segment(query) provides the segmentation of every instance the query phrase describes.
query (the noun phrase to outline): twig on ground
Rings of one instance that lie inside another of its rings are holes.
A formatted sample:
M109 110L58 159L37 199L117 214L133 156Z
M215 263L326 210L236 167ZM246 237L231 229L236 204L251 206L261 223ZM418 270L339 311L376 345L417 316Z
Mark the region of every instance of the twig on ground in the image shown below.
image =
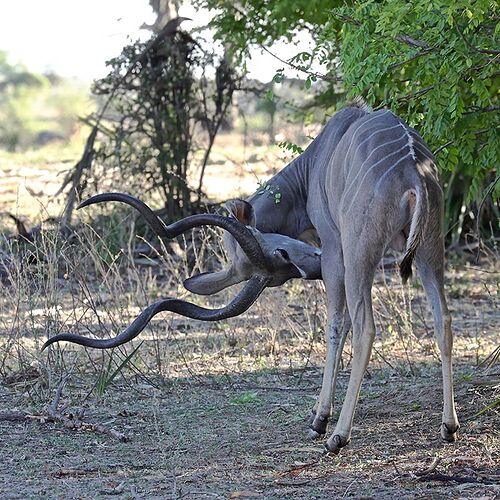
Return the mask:
M59 384L56 390L56 392L53 400L47 411L47 414L51 417L57 413L57 408L59 404L60 399L62 395L62 391L66 382L66 378L64 378Z
M28 416L26 413L13 411L11 412L4 412L0 413L0 421L5 421L16 422L25 421Z
M425 470L418 472L414 474L419 477L427 475L433 473L436 469L443 459L440 457L435 457L433 461L431 463Z
M282 486L286 486L293 487L306 485L312 481L312 479L289 480L277 479L276 481L275 479L275 484Z
M420 481L433 481L454 482L462 484L468 483L491 484L496 484L497 482L493 479L481 478L477 478L470 476L449 475L440 473L434 473L421 476L417 479Z
M292 392L304 392L317 391L322 386L318 385L312 385L299 387L281 386L271 386L255 384L244 384L246 383L239 384L237 383L232 386L235 388L249 390L277 391Z
M311 462L298 465L295 466L278 474L278 475L282 477L289 476L295 477L302 473L303 471L316 466L320 463L319 459Z
M390 460L392 461L390 462L395 470L396 473L398 477L404 476L403 475L397 466L395 461L394 460Z
M87 430L102 434L108 435L119 441L124 442L129 441L130 438L126 435L120 432L102 425L89 423L82 420L83 412L78 415L71 418L63 414L64 409L59 410L58 408L62 393L66 381L65 379L61 381L58 387L54 398L47 410L47 414L50 420L61 423L67 428L72 429Z
M419 481L430 481L453 482L461 484L471 483L486 484L496 484L496 478L489 478L482 476L477 477L454 474L444 474L435 471L441 463L448 462L454 459L451 457L447 458L435 457L429 466L425 469L421 471L415 472L401 473L394 462L392 462L395 469L399 477L410 477ZM469 472L475 472L470 469L465 469Z
M95 469L81 469L67 468L63 468L49 474L53 477L60 478L65 477L69 477L84 476L97 473L98 471Z
M351 481L345 490L341 498L345 498L347 495L349 491L349 490L353 484L357 481L357 479L353 479L355 480Z

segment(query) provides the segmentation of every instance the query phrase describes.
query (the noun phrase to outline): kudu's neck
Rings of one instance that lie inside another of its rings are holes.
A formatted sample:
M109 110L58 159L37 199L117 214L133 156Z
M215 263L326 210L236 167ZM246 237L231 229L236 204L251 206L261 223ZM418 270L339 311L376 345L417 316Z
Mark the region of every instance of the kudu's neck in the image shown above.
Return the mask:
M259 189L249 200L255 210L257 223L257 228L263 232L274 232L297 238L305 231L314 227L310 217L314 217L319 212L324 212L325 205L321 198L321 191L324 185L324 178L328 169L335 168L331 161L338 143L353 123L367 113L365 110L354 107L347 107L332 117L327 123L321 132L302 154L270 180L268 189ZM279 203L276 203L276 193L280 193Z
M256 213L257 228L263 232L270 232L283 234L291 237L296 238L312 226L306 211L310 172L312 165L308 152L302 154L272 178L249 199Z

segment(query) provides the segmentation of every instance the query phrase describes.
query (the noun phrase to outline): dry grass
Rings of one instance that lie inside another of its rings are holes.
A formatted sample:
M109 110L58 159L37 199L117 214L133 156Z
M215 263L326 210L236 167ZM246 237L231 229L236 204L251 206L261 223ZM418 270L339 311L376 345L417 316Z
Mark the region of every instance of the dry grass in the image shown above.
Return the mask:
M479 364L498 344L498 267L493 255L483 256L479 264L470 265L464 257L451 261L446 283L455 329L456 388L462 438L454 445L443 445L438 438L441 408L439 355L433 337L430 313L418 281L405 288L391 271L378 273L374 293L378 331L373 356L360 398L351 444L337 459L322 454L322 444L306 441L305 422L318 391L325 348L322 337L326 311L322 284L293 282L282 288L268 290L244 316L216 323L203 323L168 314L157 317L138 339L114 351L99 352L64 343L40 354L40 346L49 337L64 330L102 337L117 334L151 301L167 295L182 297L210 307L227 302L236 292L232 289L210 298L191 296L182 287L182 278L213 262L206 252L223 257L212 230L196 236L196 250L190 264L179 246L176 254L160 259L133 258L134 229L127 210L100 219L97 231L83 224L71 238L56 231L45 230L32 247L3 240L0 256L6 268L0 293L0 399L3 411L28 413L30 418L15 422L0 420L0 439L5 458L0 463L0 497L5 498L92 498L114 495L124 498L228 498L292 498L327 498L347 496L382 498L498 497L499 465L498 410L484 408L498 396L498 387L474 384L476 377L485 375ZM66 380L62 400L65 415L85 414L86 421L101 424L127 434L132 439L124 444L91 430L74 431L46 421L46 410L62 380ZM421 480L416 473L425 469L438 456L441 460L435 472L463 479L467 482ZM351 347L346 345L337 409L344 393L350 368ZM89 211L94 218L102 212Z

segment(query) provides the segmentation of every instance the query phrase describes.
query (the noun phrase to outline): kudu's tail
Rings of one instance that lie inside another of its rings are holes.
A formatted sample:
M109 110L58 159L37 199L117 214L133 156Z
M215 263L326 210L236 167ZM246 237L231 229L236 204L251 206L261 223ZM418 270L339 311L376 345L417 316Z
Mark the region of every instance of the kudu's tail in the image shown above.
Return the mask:
M415 201L414 204L410 203L411 207L413 204L413 213L411 217L410 231L407 241L405 253L400 264L400 275L404 284L412 275L412 265L417 249L421 243L427 221L429 208L428 203L428 195L426 186L424 181L418 174L414 189L407 191L409 197L414 197Z

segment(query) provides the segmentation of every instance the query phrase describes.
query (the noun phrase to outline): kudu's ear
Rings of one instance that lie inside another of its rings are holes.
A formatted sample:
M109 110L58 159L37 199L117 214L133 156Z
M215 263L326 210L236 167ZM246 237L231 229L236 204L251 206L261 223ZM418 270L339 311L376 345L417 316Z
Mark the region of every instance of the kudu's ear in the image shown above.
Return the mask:
M225 208L229 211L230 215L237 219L240 222L247 226L256 227L256 218L254 210L251 204L246 201L239 199L233 199L235 200L230 200L225 203Z
M196 275L189 278L184 281L184 287L191 292L201 295L209 295L214 294L228 287L241 282L244 280L236 274L231 267L229 267L217 272L207 272Z

